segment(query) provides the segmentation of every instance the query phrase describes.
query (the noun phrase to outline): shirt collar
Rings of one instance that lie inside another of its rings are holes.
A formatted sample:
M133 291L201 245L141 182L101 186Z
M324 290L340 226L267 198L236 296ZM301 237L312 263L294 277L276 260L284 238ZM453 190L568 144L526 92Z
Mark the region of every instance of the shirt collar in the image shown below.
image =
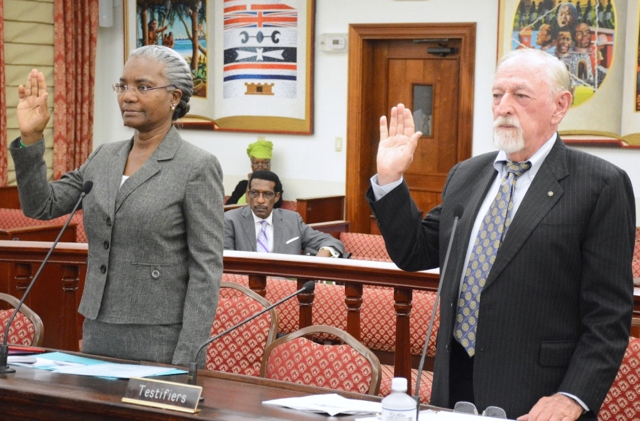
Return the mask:
M528 160L531 164L531 168L524 175L533 179L541 167L542 164L550 152L557 138L557 133L554 133ZM502 150L500 150L494 161L494 167L501 175L504 169L504 164L509 161L506 153Z

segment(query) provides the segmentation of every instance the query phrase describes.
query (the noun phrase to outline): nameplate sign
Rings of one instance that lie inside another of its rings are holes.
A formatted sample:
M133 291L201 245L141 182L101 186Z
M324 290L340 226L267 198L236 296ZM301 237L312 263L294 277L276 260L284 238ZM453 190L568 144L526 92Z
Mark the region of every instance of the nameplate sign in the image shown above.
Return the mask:
M197 407L202 390L202 386L197 386L159 380L144 378L136 378L132 377L130 379L122 401L129 403L159 408L173 410L190 413L195 413L199 411Z

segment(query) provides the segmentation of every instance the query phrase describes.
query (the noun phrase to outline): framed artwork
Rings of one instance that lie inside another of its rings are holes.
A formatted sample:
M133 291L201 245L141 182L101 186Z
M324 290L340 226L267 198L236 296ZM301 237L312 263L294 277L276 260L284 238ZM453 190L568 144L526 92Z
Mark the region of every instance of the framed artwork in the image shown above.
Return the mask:
M190 66L194 83L194 94L190 102L190 113L179 121L184 128L270 133L313 134L313 52L315 0L125 0L125 59L133 49L150 44L165 45L179 52Z
M635 112L640 110L634 94L632 98L624 93L631 79L619 77L620 73L629 67L625 63L632 59L634 64L633 93L635 93L636 55L625 60L626 53L624 40L626 29L632 25L637 29L633 40L638 40L637 23L638 19L637 4L620 0L582 0L577 2L569 0L499 0L498 57L514 49L533 48L547 52L565 64L571 76L571 88L574 99L571 108L559 127L560 134L567 143L585 145L626 147L640 143L640 122ZM628 19L627 14L633 9L633 19ZM626 102L631 105L625 108Z

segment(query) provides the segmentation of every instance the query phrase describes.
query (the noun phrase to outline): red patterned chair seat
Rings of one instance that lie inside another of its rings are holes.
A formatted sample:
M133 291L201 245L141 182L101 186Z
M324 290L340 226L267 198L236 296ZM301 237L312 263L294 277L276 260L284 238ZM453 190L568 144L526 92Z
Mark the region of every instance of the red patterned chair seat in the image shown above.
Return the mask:
M607 395L599 412L598 417L600 421L614 420L618 421L629 420L640 420L640 338L631 337L620 368L616 377Z
M640 278L640 227L637 227L636 230L635 244L632 263L632 271L634 279Z
M38 226L57 225L55 224L61 225L65 223L68 217L67 215L49 220L41 220L29 218L23 214L21 209L16 209L0 208L0 229L20 228ZM87 240L83 224L83 216L82 211L80 208L72 218L71 223L76 223L76 242L82 242L86 244Z
M377 394L380 384L380 362L374 354L350 335L345 332L330 326L311 326L282 337L275 341L266 349L261 376L272 379L300 384L311 385L339 390L361 393ZM303 336L321 333L336 337L345 343L337 345L317 343Z
M423 370L421 379L420 390L420 401L423 403L429 403L431 394L433 379L433 372ZM391 393L391 381L394 376L394 367L391 365L381 365L382 373L382 379L379 394L381 396L386 396ZM411 369L412 381L411 380L412 387L411 392L414 396L418 369Z
M29 319L21 313L18 313L15 318L9 331L8 343L10 344L30 346L34 344L34 340L35 330L33 325ZM6 326L13 311L11 310L0 310L0 340L4 341L4 335L6 331Z
M388 352L395 352L396 318L392 288L364 287L361 308L361 342L369 349ZM330 284L316 283L312 320L313 325L327 325L346 330L347 320L347 308L345 303L344 286ZM421 355L435 297L435 293L423 291L414 291L410 319L411 355ZM284 334L293 332L299 329L299 309L297 300L292 299L277 307L279 323L278 333ZM283 278L267 277L266 299L273 303L297 291L297 282ZM385 397L390 391L390 384L394 369L390 365L391 369L385 371L383 366L380 394ZM439 315L437 313L427 352L428 357L434 357L437 332L439 327ZM421 382L421 397L430 397L431 373L424 371ZM222 280L248 286L248 276L224 273ZM415 378L412 384L415 388ZM422 401L428 403L427 399Z
M39 316L24 304L12 322L8 335L7 343L10 344L28 346L40 346L43 340L44 331L42 322ZM15 307L20 302L17 298L0 292L0 300L8 303L14 308L0 310L0 341L3 341L7 325Z
M259 375L265 349L275 338L278 322L277 313L273 309L212 342L208 347L205 368L214 371L220 371L251 376ZM271 304L262 297L247 288L240 285L221 282L220 295L215 318L211 331L211 337L221 333L267 307Z
M340 241L345 245L345 251L351 253L351 259L375 261L382 261L391 262L391 259L387 252L385 243L383 237L380 235L346 232L342 232L340 235Z

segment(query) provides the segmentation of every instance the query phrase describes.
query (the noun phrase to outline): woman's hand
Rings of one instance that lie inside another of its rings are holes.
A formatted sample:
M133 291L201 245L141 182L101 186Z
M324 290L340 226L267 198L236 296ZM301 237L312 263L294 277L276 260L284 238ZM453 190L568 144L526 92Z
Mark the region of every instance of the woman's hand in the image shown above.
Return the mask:
M43 73L33 69L29 74L25 86L19 85L18 90L19 100L17 108L17 115L18 123L21 134L21 141L26 145L30 145L42 138L44 130L49 120L50 115L47 103L48 94L45 79Z

